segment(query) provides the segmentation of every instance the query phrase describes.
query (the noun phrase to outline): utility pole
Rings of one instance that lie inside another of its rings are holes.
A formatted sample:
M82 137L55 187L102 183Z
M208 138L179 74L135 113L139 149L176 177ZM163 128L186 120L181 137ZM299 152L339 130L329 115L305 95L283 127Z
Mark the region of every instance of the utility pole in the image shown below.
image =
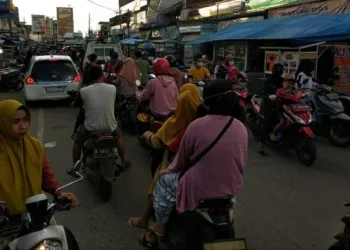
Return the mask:
M91 38L90 35L91 23L91 19L90 14L89 12L88 19L89 19L88 24L88 37Z

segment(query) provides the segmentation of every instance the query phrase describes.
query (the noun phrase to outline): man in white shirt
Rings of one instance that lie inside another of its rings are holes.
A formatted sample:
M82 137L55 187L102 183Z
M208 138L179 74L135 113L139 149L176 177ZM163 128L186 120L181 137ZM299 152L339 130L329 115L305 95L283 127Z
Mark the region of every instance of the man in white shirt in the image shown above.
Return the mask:
M116 86L104 83L104 74L102 69L99 65L95 65L90 68L89 72L90 78L93 84L83 88L80 91L80 95L83 105L85 113L85 117L84 124L79 127L73 137L74 141L73 152L73 162L74 164L80 159L82 146L89 137L90 132L96 131L111 132L115 131L117 142L117 146L122 165L126 167L127 163L125 156L125 150L124 143L119 131L115 117Z

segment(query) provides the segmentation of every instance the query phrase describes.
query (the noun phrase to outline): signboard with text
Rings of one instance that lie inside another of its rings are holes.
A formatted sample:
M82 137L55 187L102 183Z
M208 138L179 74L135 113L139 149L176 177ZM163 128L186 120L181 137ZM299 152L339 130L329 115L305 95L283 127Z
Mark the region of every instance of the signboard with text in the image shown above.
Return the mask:
M333 0L331 1L318 2L316 3L302 4L297 6L293 6L284 8L268 10L268 14L269 18L277 18L291 16L311 15L320 14L325 14L346 13L350 13L350 1L346 0Z
M335 82L335 88L341 92L345 94L350 94L350 46L335 46L334 49L334 57L333 76L337 79Z
M32 15L32 33L35 34L45 34L45 16L43 15Z
M244 23L244 22L257 21L264 20L264 16L257 16L255 17L249 17L234 19L232 20L222 21L218 23L218 30L220 30L229 26L233 24Z
M73 11L73 8L57 7L57 13L58 29L58 33L59 37L63 37L66 33L73 33L74 31Z
M245 6L247 10L252 9L257 10L262 9L266 9L274 7L276 7L284 5L291 4L298 2L300 2L297 0L246 0L245 2Z

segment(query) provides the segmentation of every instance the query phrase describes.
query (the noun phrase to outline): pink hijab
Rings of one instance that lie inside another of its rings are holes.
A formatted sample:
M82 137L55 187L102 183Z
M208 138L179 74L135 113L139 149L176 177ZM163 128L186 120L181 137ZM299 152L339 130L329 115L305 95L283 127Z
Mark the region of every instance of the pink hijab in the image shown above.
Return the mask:
M137 66L132 58L129 57L124 60L124 68L120 75L126 79L128 80L128 81L131 85L135 85L136 84L136 80L139 80L140 82L141 76Z

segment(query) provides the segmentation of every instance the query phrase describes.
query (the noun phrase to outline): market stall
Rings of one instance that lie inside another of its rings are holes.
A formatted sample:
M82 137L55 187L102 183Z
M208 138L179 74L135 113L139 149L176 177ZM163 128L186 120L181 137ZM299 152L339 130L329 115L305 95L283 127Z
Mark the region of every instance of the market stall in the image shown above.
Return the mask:
M126 55L130 56L134 54L137 49L137 45L141 44L142 43L146 41L137 37L133 38L130 38L119 41L119 44L121 44L124 55Z

